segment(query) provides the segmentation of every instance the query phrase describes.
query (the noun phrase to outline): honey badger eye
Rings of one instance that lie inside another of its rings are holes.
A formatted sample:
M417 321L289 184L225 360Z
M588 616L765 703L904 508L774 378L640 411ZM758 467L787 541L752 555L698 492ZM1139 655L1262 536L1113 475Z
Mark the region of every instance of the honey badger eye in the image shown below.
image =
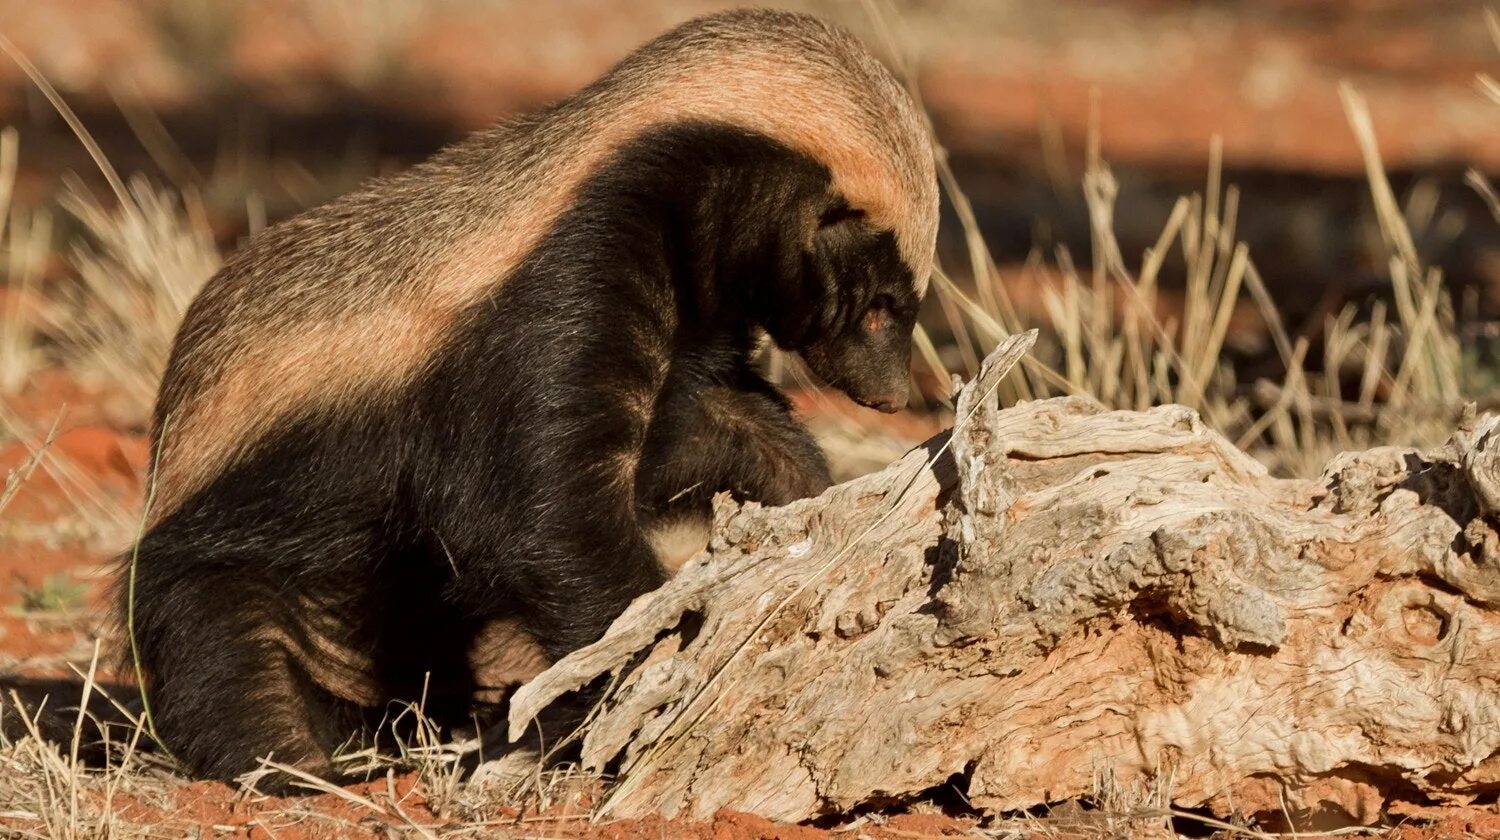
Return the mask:
M862 318L864 329L868 332L879 332L893 325L895 319L893 310L894 302L892 298L886 295L877 295L870 303Z

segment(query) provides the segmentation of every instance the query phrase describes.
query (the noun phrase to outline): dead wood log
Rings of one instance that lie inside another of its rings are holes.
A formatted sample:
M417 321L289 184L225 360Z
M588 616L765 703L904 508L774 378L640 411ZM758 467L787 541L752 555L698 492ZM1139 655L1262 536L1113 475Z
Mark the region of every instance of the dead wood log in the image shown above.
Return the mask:
M1318 480L1278 480L1181 406L1126 413L1069 397L997 408L993 387L1031 342L1024 335L1007 342L959 396L957 433L935 438L885 470L780 509L718 501L711 545L662 589L635 602L599 642L566 658L523 688L511 705L513 739L546 702L603 674L614 674L612 688L583 733L584 764L619 771L604 813L706 816L724 806L789 821L916 797L959 776L974 807L997 813L1099 792L1101 779L1175 805L1232 813L1333 808L1366 822L1393 808L1495 800L1500 781L1500 417L1463 421L1450 443L1433 453L1386 447L1338 456Z

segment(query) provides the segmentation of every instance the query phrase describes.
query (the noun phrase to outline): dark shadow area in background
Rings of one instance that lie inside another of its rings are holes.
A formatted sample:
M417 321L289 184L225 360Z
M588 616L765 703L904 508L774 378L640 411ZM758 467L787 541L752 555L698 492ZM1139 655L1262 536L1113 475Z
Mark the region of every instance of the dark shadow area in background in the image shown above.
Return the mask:
M70 102L122 176L140 172L157 181L193 187L204 202L222 249L232 250L251 224L245 196L253 191L271 223L355 187L364 177L409 166L468 133L448 120L425 117L404 100L384 103L354 94L296 111L246 97L224 96L154 116L170 145L154 140L155 154L148 152L138 130L113 100L75 98ZM1390 290L1383 247L1364 174L1228 167L1221 182L1240 191L1235 236L1244 241L1294 337L1307 336L1316 344L1324 319L1349 302L1366 305ZM1058 247L1066 248L1082 271L1090 264L1091 237L1081 183L1082 167L1070 143L1067 172L1045 168L1036 136L1000 138L987 149L950 149L952 166L976 213L980 228L1007 284L1023 283L1020 267L1035 252L1054 265ZM1464 167L1458 163L1388 173L1399 199L1419 185L1437 190L1431 226L1414 230L1423 261L1443 270L1460 315L1500 318L1500 224L1463 178ZM1138 266L1142 252L1154 244L1177 198L1204 191L1208 162L1206 137L1202 166L1141 165L1127 160L1107 160L1120 185L1113 223L1127 265ZM29 107L0 117L20 130L20 163L31 198L42 198L63 172L73 171L100 197L107 194L103 178L61 119L33 93L11 98ZM971 283L960 227L946 206L940 253L949 273L961 284ZM1180 252L1165 262L1160 283L1167 294L1184 287Z

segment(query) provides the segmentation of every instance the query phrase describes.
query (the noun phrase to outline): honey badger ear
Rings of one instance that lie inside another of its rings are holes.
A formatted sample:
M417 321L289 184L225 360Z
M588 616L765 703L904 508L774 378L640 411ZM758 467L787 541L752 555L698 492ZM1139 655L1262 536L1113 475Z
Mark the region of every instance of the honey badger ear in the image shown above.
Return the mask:
M820 209L810 239L812 260L821 270L819 274L824 286L821 290L829 302L839 297L840 276L849 258L859 249L869 232L865 212L849 204L842 196L833 195Z
M817 225L817 233L836 228L843 223L863 219L865 215L864 211L852 206L842 197L834 196L820 214Z
M781 238L782 253L787 269L779 273L774 300L767 300L759 321L783 349L800 350L812 342L842 330L861 304L863 279L848 269L858 263L857 256L870 235L865 214L837 195L820 195L800 206L791 237Z

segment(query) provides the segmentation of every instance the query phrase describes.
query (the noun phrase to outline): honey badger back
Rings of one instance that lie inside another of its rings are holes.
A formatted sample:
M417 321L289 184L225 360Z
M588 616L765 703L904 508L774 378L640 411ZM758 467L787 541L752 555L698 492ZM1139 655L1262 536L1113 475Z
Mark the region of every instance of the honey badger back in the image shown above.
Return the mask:
M820 491L829 480L819 450L748 361L761 330L857 401L890 410L904 403L911 330L930 266L937 207L930 149L921 123L899 85L849 36L807 16L753 11L694 20L647 45L589 88L550 109L479 134L416 167L263 232L225 265L187 312L158 398L153 503L136 562L134 629L159 736L196 773L228 779L267 757L329 774L331 753L392 700L426 698L429 715L462 721L498 674L523 678L543 663L494 640L525 633L551 660L595 639L628 602L665 579L650 535L700 522L716 490L777 504Z

